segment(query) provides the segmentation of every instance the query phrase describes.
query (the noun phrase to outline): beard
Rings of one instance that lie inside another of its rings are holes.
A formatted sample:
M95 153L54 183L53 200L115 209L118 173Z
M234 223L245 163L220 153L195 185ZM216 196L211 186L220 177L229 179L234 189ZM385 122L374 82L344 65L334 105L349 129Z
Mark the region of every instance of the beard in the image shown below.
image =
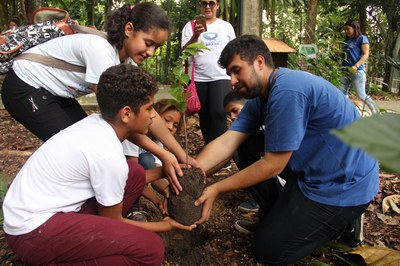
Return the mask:
M250 74L249 81L251 81L251 84L246 85L242 83L240 83L240 85L238 89L236 89L241 96L246 99L252 99L256 97L261 96L261 94L263 90L264 84L259 78L256 74L256 73L253 66Z

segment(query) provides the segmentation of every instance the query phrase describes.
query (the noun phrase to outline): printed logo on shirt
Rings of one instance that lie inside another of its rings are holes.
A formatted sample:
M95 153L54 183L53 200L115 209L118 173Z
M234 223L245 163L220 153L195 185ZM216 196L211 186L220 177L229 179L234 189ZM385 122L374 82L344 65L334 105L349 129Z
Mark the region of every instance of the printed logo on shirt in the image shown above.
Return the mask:
M214 32L205 32L204 34L203 32L204 44L208 47L213 46L217 46L222 44L222 41L219 37L218 33Z
M214 39L218 38L218 33L214 32L205 32L203 35L204 38L209 41L212 40L216 40Z

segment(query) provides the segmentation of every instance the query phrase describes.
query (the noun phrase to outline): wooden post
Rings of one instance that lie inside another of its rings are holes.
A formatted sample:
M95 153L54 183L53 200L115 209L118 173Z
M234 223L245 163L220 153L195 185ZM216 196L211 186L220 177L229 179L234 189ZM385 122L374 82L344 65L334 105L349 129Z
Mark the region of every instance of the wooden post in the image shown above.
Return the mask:
M247 34L253 34L261 37L262 29L262 0L241 0L240 25L240 35Z

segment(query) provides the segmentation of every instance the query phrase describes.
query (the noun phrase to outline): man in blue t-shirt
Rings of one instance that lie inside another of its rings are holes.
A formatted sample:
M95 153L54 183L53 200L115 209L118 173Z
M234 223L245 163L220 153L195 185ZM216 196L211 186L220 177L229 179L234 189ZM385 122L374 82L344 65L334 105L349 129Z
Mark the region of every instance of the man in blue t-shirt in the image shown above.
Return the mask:
M265 155L248 167L226 179L208 186L194 205L203 205L202 217L199 222L205 222L209 217L212 206L218 194L251 186L255 187L264 197L259 203L261 207L259 222L252 241L252 250L256 258L263 263L280 265L292 263L308 255L331 239L338 237L345 231L353 227L354 223L362 214L378 192L378 179L379 173L377 161L359 149L355 149L342 142L329 132L333 129L342 128L361 118L353 104L336 88L326 80L306 72L290 70L285 68L274 69L269 49L262 40L255 36L243 35L229 43L222 52L219 62L226 70L233 86L243 97L249 99L236 120L228 131L206 146L197 158L206 173L210 174L222 167L245 139L264 125L265 131L264 143L260 143ZM278 182L277 175L283 176L286 182Z

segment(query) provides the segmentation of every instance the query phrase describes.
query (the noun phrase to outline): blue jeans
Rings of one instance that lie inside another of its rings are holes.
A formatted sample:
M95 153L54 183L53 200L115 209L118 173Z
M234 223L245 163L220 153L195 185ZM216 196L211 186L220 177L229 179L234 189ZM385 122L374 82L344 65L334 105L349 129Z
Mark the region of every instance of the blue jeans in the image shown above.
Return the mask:
M342 76L341 75L340 80L341 84L337 87L347 96L349 88L350 83L351 84L358 98L367 105L373 114L378 113L379 113L379 108L376 104L372 99L372 98L367 95L365 90L366 82L366 74L364 70L359 70L354 73L344 72L346 74Z
M366 83L366 74L364 70L359 70L354 73L344 72L346 74L340 77L340 79L341 85L340 83L339 88L346 96L348 93L350 84L351 84L358 98L362 100L363 101L365 101L366 97L367 97L365 89Z
M142 165L145 170L152 169L156 167L155 163L155 159L153 155L149 152L145 151L147 152L139 154L139 161L138 161L140 165Z

